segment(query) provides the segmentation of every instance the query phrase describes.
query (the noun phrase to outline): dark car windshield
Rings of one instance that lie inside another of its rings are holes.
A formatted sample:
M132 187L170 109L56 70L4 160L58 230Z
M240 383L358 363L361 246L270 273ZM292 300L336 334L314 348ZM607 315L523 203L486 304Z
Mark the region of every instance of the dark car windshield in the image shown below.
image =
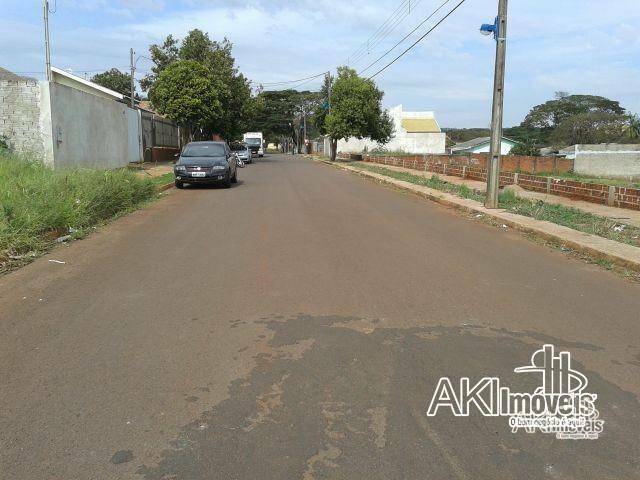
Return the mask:
M225 148L223 144L215 143L209 144L191 144L186 146L182 154L183 157L215 157L226 156Z
M247 146L241 143L234 143L230 145L230 149L233 151L242 151L246 150Z
M259 138L246 138L245 141L247 144L252 145L260 145L261 143L261 139Z

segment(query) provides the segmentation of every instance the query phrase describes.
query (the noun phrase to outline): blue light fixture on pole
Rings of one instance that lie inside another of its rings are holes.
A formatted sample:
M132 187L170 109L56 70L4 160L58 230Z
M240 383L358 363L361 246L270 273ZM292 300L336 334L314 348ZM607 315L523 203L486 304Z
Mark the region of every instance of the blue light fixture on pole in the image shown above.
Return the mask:
M498 17L497 16L493 24L482 24L480 28L480 33L483 35L488 36L492 34L497 42L499 29Z
M503 113L506 46L507 20L507 0L499 0L498 7L498 15L495 20L494 24L483 24L480 28L480 32L484 35L493 35L496 42L496 52L491 130L491 145L490 156L487 163L487 190L485 204L486 208L498 208L498 201L501 155Z

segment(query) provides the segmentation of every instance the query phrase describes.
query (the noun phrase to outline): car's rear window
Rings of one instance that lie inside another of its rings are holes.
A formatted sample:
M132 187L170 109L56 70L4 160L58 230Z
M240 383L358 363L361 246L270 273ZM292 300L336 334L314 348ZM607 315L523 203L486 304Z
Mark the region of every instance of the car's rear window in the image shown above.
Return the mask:
M233 151L242 151L246 150L247 147L245 145L237 143L235 143L230 145L230 149Z
M226 156L226 151L223 144L210 143L212 144L191 144L186 146L182 154L183 157L209 157Z

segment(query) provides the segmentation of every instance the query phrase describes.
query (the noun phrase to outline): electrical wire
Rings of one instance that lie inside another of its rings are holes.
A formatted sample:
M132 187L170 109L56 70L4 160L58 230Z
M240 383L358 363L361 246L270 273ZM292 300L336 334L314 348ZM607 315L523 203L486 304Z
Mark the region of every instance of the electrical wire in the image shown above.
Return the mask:
M76 73L89 73L104 72L110 70L114 68L121 70L126 70L130 68L129 66L119 66L117 67L113 67L97 69L84 70L80 70L72 69L69 73L75 74ZM44 71L20 71L16 72L11 72L17 74L42 74L47 73ZM62 70L68 71L68 69L64 69Z
M398 15L407 3L410 7L410 0L404 0L376 30L373 34L354 51L347 59L345 63L349 64L356 63L362 56L367 55L372 43L377 37L382 35L382 34L388 26L387 24L391 22L394 17ZM398 22L393 27L397 26ZM406 17L406 15L400 21Z
M266 86L282 85L286 84L297 83L302 81L311 80L319 77L326 74L326 71L315 75L299 79L293 80L274 82L264 82L258 83L259 85Z
M409 7L402 17L397 20L395 24L389 26L379 38L378 40L369 45L367 52L362 53L360 56L349 64L355 66L362 59L369 56L370 50L371 49L376 47L384 41L395 29L399 24L403 22L406 17L411 13L411 4L409 1ZM422 0L417 0L414 5L414 9L420 4Z
M381 73L407 53L421 41L433 31L451 15L467 0L462 0L432 27L419 38L399 55L375 73L367 78L371 79Z
M373 62L359 72L359 76L381 60L402 43L436 14L440 10L448 3L453 0L446 0L435 9L431 14L424 19L412 30L394 45L383 54L379 57Z

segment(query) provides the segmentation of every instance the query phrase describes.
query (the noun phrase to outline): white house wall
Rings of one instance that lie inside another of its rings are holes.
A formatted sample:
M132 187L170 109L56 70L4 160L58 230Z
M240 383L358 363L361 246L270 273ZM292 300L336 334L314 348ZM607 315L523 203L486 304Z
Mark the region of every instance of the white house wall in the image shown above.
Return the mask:
M78 90L68 86L56 83L50 83L51 121L53 141L53 155L55 168L87 167L104 169L122 167L139 158L132 158L134 152L139 152L139 145L132 145L132 141L139 142L140 134L140 122L131 122L129 117L136 112L129 113L130 108L122 103ZM129 131L136 128L135 132Z
M409 153L422 154L440 154L445 153L446 141L446 135L443 133L405 133L404 135L392 138L387 144L381 145L369 139L358 139L354 137L347 140L338 140L338 151L346 153L360 153L365 150L370 151L374 149L382 147L389 151L401 151Z
M513 147L513 145L507 142L503 141L501 143L501 153L502 155L506 155L510 153L510 152ZM487 145L482 145L479 147L473 149L471 153L490 153L490 144L485 144Z
M597 176L613 178L636 179L640 178L640 145L634 144L602 144L598 145L575 145L574 171L579 174L593 176Z
M446 150L446 134L441 132L435 133L408 133L402 126L402 119L435 119L434 112L404 112L401 104L388 110L389 115L393 121L394 127L394 135L388 144L381 145L367 138L359 139L352 137L347 140L339 140L337 146L338 152L351 153L360 153L366 150L370 151L377 148L383 147L387 150L392 151L401 151L409 153L422 154L443 154Z

